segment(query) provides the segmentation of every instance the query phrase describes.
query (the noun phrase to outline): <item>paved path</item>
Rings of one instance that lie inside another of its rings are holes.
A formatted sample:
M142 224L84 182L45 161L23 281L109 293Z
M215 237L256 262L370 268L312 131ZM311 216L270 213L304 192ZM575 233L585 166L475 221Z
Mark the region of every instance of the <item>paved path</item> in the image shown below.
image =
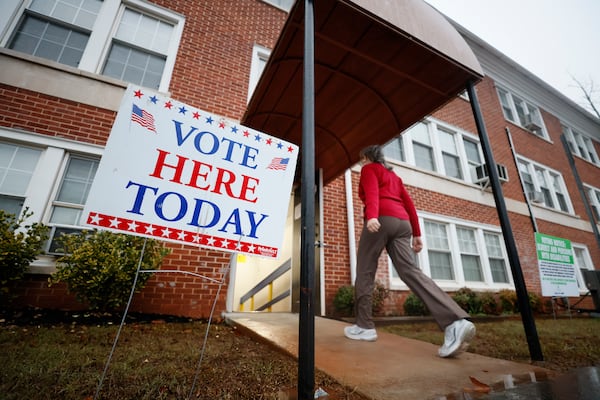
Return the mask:
M477 389L472 378L497 390L534 380L545 380L555 375L551 371L531 365L492 358L464 352L456 358L444 359L437 355L438 346L428 343L403 337L378 330L378 340L374 342L357 342L343 337L343 328L350 324L330 319L315 317L315 367L347 386L374 400L389 400L393 399L412 400L463 398L462 393ZM286 313L227 313L226 321L280 348L296 358L298 353L298 314Z

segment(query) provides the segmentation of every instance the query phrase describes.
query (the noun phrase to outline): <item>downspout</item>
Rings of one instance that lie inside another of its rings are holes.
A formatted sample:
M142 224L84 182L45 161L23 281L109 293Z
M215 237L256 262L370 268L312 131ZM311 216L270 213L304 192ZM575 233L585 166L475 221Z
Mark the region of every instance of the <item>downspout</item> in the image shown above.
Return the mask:
M318 201L319 206L318 208L319 212L318 221L319 231L318 236L320 239L320 244L318 247L319 251L320 281L320 291L319 295L320 301L320 315L325 315L325 267L325 260L324 249L326 245L324 241L324 210L323 203L324 205L323 194L323 169L319 169L318 189L319 197Z
M529 212L530 217L535 233L539 232L538 231L537 223L532 209L530 201L527 195L525 187L521 178L519 170L519 166L517 158L516 153L509 128L510 127L504 127L507 134L511 151L515 164L517 168L517 176L519 180L523 193L525 197L525 201Z
M351 284L354 285L356 274L356 245L355 230L354 215L353 198L352 177L352 173L350 169L347 169L344 174L345 182L346 204L347 211L348 241L350 268Z
M594 234L597 243L600 248L600 234L593 214L580 177L577 170L573 156L567 142L565 135L561 134L560 138L567 156L572 173L574 177L582 200Z

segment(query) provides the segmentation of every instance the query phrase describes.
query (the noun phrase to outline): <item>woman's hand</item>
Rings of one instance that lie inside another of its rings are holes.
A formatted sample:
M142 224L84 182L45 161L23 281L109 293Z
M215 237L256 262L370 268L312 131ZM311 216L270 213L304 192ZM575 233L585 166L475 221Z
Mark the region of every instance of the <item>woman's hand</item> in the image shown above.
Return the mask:
M368 220L366 226L368 231L373 233L378 231L381 225L377 218L372 218Z
M418 253L422 250L423 246L422 242L421 237L413 237L412 242L412 247L415 253Z

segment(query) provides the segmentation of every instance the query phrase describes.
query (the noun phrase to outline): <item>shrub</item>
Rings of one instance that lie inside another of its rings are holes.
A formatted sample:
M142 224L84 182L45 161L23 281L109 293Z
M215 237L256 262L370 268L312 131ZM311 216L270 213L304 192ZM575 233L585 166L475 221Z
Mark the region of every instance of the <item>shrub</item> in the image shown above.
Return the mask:
M333 304L336 311L342 316L352 316L354 313L354 286L341 286L336 293L333 300ZM374 286L372 298L372 311L374 314L381 311L385 300L389 295L389 291L380 282L376 282Z
M421 299L411 292L406 298L403 307L405 314L409 316L425 316L431 314L426 306L421 300Z
M78 301L87 303L91 310L106 312L117 311L126 304L130 294L143 248L143 252L140 270L157 269L169 251L158 242L154 240L128 235L96 230L91 232L84 231L79 234L64 235L58 239L65 254L57 260L57 270L49 279L50 285L55 283L62 282L66 283L69 291L75 294ZM140 291L150 277L151 273L140 273L134 290Z
M455 292L452 297L455 302L464 310L469 314L474 315L483 313L483 309L481 300L477 293L468 288L464 287Z
M333 302L334 307L337 312L342 316L352 316L354 309L354 286L341 286L337 291L334 297Z
M478 294L480 299L483 313L489 315L499 315L501 312L498 301L496 297L493 293L487 292L483 292Z
M499 297L502 309L502 313L506 314L517 313L518 311L518 305L516 292L508 289L504 289L499 291Z
M48 227L40 223L35 223L24 225L25 220L34 214L26 208L18 219L15 214L8 213L0 209L0 299L10 299L10 291L11 283L22 279L24 276L30 263L36 259L37 255L42 254L42 246L48 237Z

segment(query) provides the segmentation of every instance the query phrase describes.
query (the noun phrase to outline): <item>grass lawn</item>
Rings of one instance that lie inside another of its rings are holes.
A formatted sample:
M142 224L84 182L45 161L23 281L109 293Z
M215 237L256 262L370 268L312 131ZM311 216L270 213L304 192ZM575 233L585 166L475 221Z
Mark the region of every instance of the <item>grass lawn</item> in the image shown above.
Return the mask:
M207 323L202 321L168 320L128 321L123 330L101 389L99 399L277 399L280 391L295 393L297 382L297 364L296 360L223 324L213 324L210 329L203 359L198 369ZM19 399L93 399L120 321L90 320L82 317L58 318L49 321L41 314L23 322L5 316L0 318L0 398L4 400ZM536 324L545 359L541 366L561 372L580 366L600 365L600 319L580 318L538 319ZM528 363L529 354L521 319L477 322L477 336L469 351L493 357ZM440 345L444 336L432 322L391 324L378 329ZM317 370L315 378L316 385L324 388L335 399L366 400Z

